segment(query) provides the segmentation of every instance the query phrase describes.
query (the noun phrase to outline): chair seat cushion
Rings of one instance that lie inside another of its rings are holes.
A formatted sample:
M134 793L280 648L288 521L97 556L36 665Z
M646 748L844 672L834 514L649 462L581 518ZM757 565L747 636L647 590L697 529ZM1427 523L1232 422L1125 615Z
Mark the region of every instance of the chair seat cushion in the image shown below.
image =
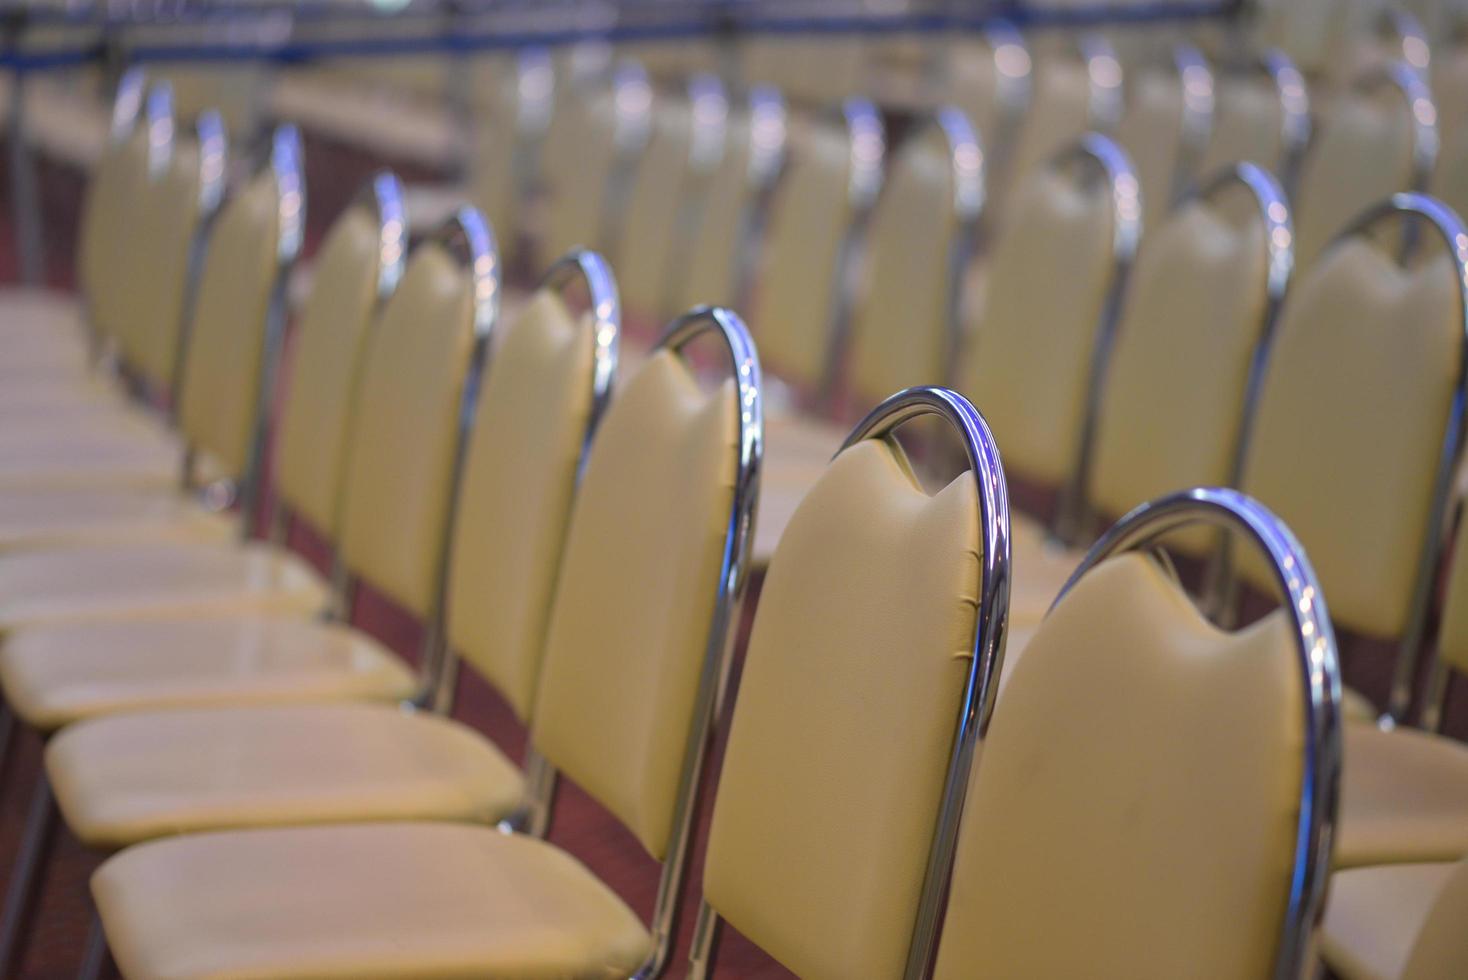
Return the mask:
M192 497L176 492L121 489L66 488L46 491L33 489L0 490L0 552L75 544L153 543L171 541L226 544L239 535L238 522L231 513L211 511L199 505Z
M414 694L416 678L401 660L366 635L340 625L311 620L247 615L223 618L101 621L46 625L15 631L0 647L0 685L7 703L26 724L46 732L98 715L167 708L340 700L402 700Z
M23 438L0 442L0 489L117 486L155 488L170 488L177 485L183 461L183 447L176 437L160 429L152 432L135 431L129 424L125 434L108 425L96 430L72 430L57 434L57 438Z
M126 976L164 979L189 977L400 978L492 978L627 977L651 950L651 940L641 923L622 901L573 858L544 842L483 827L446 824L378 824L246 831L190 836L138 846L108 860L92 878L92 891L115 961Z
M1344 725L1344 762L1334 861L1338 868L1397 863L1451 861L1468 853L1468 747L1446 738L1408 729L1383 731L1372 724L1357 722Z
M65 548L0 555L0 632L40 623L111 618L149 618L190 613L206 615L258 610L310 616L327 607L329 587L302 558L263 543L236 546L172 543Z
M236 828L376 820L446 820L489 822L508 816L522 799L520 772L489 742L469 728L436 715L371 704L324 704L176 710L115 715L81 722L56 734L46 749L46 766L60 810L77 836L88 845L114 848L173 834Z
M1453 862L1377 866L1337 872L1331 878L1321 937L1321 956L1341 980L1399 980L1403 977L1417 937L1427 919L1434 901L1455 870Z

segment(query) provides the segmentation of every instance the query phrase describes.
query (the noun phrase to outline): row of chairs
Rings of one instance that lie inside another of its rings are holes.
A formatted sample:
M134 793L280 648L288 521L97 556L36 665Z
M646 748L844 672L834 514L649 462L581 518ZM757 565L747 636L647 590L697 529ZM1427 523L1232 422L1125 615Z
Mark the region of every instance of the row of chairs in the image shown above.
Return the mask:
M319 255L281 415L275 481L283 504L338 540L331 590L288 582L244 573L263 552L287 563L282 545L158 540L134 525L127 542L85 546L92 528L73 527L70 548L11 553L0 564L15 584L44 565L55 606L10 610L0 668L8 708L50 737L31 833L44 835L53 803L85 844L121 852L98 871L93 886L104 933L125 976L655 974L667 965L707 737L723 690L758 505L764 386L752 341L732 312L706 308L679 318L613 398L621 321L611 269L592 252L558 261L514 320L499 326L500 264L489 226L470 208L407 254L399 187L386 174L335 224ZM1262 507L1231 491L1194 490L1137 510L1090 552L999 694L1011 581L1008 497L997 448L984 421L961 395L931 387L893 395L857 427L787 527L765 578L718 787L691 973L705 976L724 920L803 976L894 975L1137 974L1140 947L1155 974L1298 975L1310 961L1331 846L1341 742L1334 644L1319 585L1290 533ZM184 391L228 337L240 376L246 350L268 362L286 239L300 214L300 157L289 129L277 133L270 158L212 220L182 362ZM1240 531L1284 599L1282 610L1236 634L1209 626L1165 565L1139 553L1195 521ZM598 798L665 867L651 930L571 857L541 841L560 771ZM94 461L80 434L129 409L98 398L84 360L31 379L53 389L49 421L24 413L12 450ZM390 703L406 697L442 712L451 700L454 654L500 689L530 727L533 747L522 772L480 736L430 710L404 713ZM440 628L417 685L404 665L344 624L356 581L377 587ZM264 387L243 379L256 396L248 416L227 393L179 405L185 454L225 457L270 408ZM961 448L965 472L930 494L894 434L922 415L937 415ZM166 135L166 88L151 92L116 159L195 161L186 134ZM19 296L3 327L17 351L68 350L61 301ZM116 253L125 204L142 196L109 169L88 210L93 246ZM1166 867L1171 883L1114 898L1116 880ZM6 906L6 951L15 943L24 858ZM124 283L88 279L88 303L98 315ZM102 333L129 374L138 341ZM125 476L91 499L134 495ZM166 177L146 164L131 174L149 188ZM1136 692L1114 691L1118 661ZM700 340L715 344L711 362L692 356ZM242 256L265 255L251 277ZM1195 847L1199 826L1217 847Z

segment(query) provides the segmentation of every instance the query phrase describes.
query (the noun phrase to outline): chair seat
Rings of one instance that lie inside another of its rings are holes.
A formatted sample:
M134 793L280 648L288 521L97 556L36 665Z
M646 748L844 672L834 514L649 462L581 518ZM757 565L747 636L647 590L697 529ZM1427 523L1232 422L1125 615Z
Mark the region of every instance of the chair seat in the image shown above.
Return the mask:
M136 407L136 403L130 400L114 376L92 370L49 375L31 376L17 379L3 378L0 395L0 424L8 427L27 426L37 418L57 413L78 413L88 411L117 411Z
M180 444L176 435L165 427L158 416L138 406L115 406L82 401L55 405L44 411L24 411L13 423L0 426L0 458L15 457L28 452L44 452L69 445L85 447L117 444L118 450L136 448L145 452L160 447L170 452L178 452Z
M1334 861L1337 868L1400 863L1451 861L1468 854L1468 747L1449 739L1414 730L1381 731L1376 725L1356 722L1344 725L1344 762Z
M1399 980L1403 977L1417 937L1438 894L1456 870L1457 864L1441 863L1388 865L1337 872L1331 877L1321 936L1321 956L1341 980Z
M631 910L577 861L547 843L482 827L445 824L380 824L322 828L297 828L206 834L150 843L110 858L94 875L91 888L115 961L126 976L163 978L232 976L314 978L536 978L629 976L651 950L651 938Z
M338 822L401 820L446 820L488 823L509 815L523 799L520 772L490 743L470 728L433 714L373 704L324 704L176 710L122 714L89 720L61 730L46 747L46 767L60 809L73 832L87 845L116 848L162 836L212 830Z
M183 461L183 447L171 433L158 431L120 436L117 431L74 432L58 440L22 440L6 444L0 441L0 489L91 487L171 488L177 485Z
M415 676L399 658L362 633L337 624L277 617L242 616L225 618L106 621L42 626L16 631L0 647L0 685L7 704L28 725L46 733L87 718L122 712L189 707L339 700L403 700L415 693Z
M306 562L288 552L261 543L239 546L175 543L151 544L81 547L14 553L0 557L0 633L40 623L118 618L149 618L191 613L206 614L266 611L295 615L313 615L328 606L328 585Z
M0 552L77 544L151 543L172 541L225 544L238 536L238 521L233 514L208 510L186 494L143 490L70 488L51 491L0 489Z

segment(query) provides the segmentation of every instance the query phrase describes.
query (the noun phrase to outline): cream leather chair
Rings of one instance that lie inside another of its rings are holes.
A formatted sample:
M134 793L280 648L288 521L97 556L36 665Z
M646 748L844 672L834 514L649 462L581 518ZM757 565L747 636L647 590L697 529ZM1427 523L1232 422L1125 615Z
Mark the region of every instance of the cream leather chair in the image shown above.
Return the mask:
M1357 633L1396 641L1399 649L1386 713L1400 722L1409 710L1417 654L1424 641L1430 603L1436 590L1463 437L1460 405L1467 396L1460 365L1465 347L1464 259L1458 244L1467 234L1458 218L1432 198L1411 193L1396 195L1361 214L1297 281L1282 311L1251 420L1240 485L1288 520L1307 546L1330 595L1336 623ZM1247 560L1238 567L1245 582L1258 585L1263 571ZM1362 439L1372 446L1370 478L1360 471ZM1403 239L1414 242L1409 259L1399 258ZM1357 697L1353 716L1372 710Z
M1136 178L1124 151L1103 135L1090 134L1029 177L1017 190L988 254L989 282L985 304L967 333L957 368L958 387L983 410L1003 447L1010 476L1060 490L1053 528L1062 539L1077 535L1083 518L1083 476L1088 471L1096 402L1119 311L1120 292L1140 235L1141 205ZM1037 522L1016 520L1016 540L1037 542L1045 534ZM1016 574L1026 574L1020 559Z
M461 421L496 310L498 264L491 234L477 213L466 208L402 270L402 284L384 306L359 370L361 378L351 447L332 446L327 436L283 430L284 459L298 452L314 476L300 512L326 511L339 537L332 599L338 619L350 619L354 585L362 579L432 626L438 606ZM382 648L338 626L294 625L264 601L202 610L196 594L194 608L178 600L148 618L92 617L79 629L37 627L12 634L3 651L7 703L20 718L45 733L79 718L160 706L280 700L295 668L306 672L299 694L307 699L404 698L414 689L410 673ZM51 785L70 823L90 843L109 842L89 823L109 811L80 813L65 801L85 792L87 766L52 764L37 779L21 864L11 878L0 943L2 967L35 885L36 859L55 819ZM254 671L254 695L233 657L242 648L281 665L273 679L267 666ZM163 771L174 760L141 731L126 741L148 746L132 763L152 759ZM196 762L212 757L202 738L169 742ZM239 732L229 728L230 715L201 712L235 733L228 772L241 765ZM258 556L293 562L284 548L262 546ZM319 650L329 666L311 682L311 655ZM362 292L370 310L380 287L370 275ZM328 383L307 397L331 398ZM277 765L271 772L272 786L287 773ZM312 753L326 748L319 739L309 740ZM107 763L116 776L133 770ZM310 610L327 608L324 594ZM286 761L303 758L298 745Z
M1146 236L1131 274L1096 411L1093 462L1085 480L1079 540L1091 540L1095 516L1110 520L1142 502L1188 486L1231 486L1237 483L1245 420L1266 364L1269 340L1292 273L1290 214L1281 187L1264 169L1245 162L1211 175ZM1086 552L1045 543L1033 525L1018 525L1015 547L1016 575L1011 601L1011 669L1025 643ZM1168 544L1201 558L1212 550L1218 536L1195 532Z
M1404 63L1398 62L1358 78L1347 93L1338 99L1303 162L1295 198L1297 218L1297 260L1303 270L1313 264L1345 223L1371 203L1399 191L1424 190L1437 155L1436 108L1419 72Z
M1331 877L1329 901L1322 928L1321 954L1333 974L1343 980L1454 980L1468 974L1468 949L1463 942L1463 925L1468 919L1468 859L1452 863L1391 865L1338 872Z
M1215 98L1213 72L1200 51L1186 44L1175 47L1167 64L1152 64L1129 72L1126 105L1116 129L1116 139L1132 159L1145 203L1144 220L1148 231L1166 218L1174 201L1185 191L1196 173L1196 164L1210 138Z
M1440 150L1430 185L1433 193L1460 214L1468 210L1468 37L1459 35L1452 44L1442 46L1432 61L1432 89L1438 111L1438 128L1440 136Z
M1281 51L1267 51L1245 69L1221 71L1216 77L1216 96L1211 133L1198 162L1197 171L1203 175L1238 162L1254 162L1275 174L1288 192L1295 186L1298 166L1311 136L1310 102L1304 77Z
M939 915L966 778L981 746L1003 651L1008 579L1008 503L999 453L979 413L964 398L944 389L920 388L894 394L858 425L789 523L767 573L744 667L713 815L690 978L712 974L719 924L726 920L791 971L805 977L920 976ZM894 436L899 426L921 415L936 415L960 444L969 469L936 491L925 490Z
M131 978L183 972L267 972L300 977L371 973L380 976L659 975L672 948L701 770L744 585L760 451L760 374L755 350L735 315L716 309L697 311L675 322L648 363L624 385L601 421L573 508L533 711L532 744L547 766L565 772L620 820L663 869L650 931L620 899L568 854L529 835L504 833L483 823L399 822L193 834L133 847L105 863L92 882L102 925L120 971ZM732 375L708 393L683 357L684 347L712 334L725 345Z
M498 74L494 87L475 85L470 88L475 124L469 156L469 198L479 207L495 230L505 259L513 261L519 254L523 212L530 195L539 151L551 118L556 81L549 51L532 48L518 51L506 57L511 63L509 72Z
M916 124L895 159L863 233L866 247L860 284L852 301L844 388L863 409L880 402L886 393L912 386L944 381L960 343L960 286L976 248L984 202L984 184L987 162L975 132L957 107L944 107ZM773 419L762 492L763 519L755 537L755 562L767 563L797 506L824 471L846 435L837 424L804 417Z
M975 33L958 34L945 40L946 98L964 113L983 140L989 169L996 173L1005 171L1004 156L1010 152L1030 101L1033 78L1033 60L1022 34L1008 22L998 21Z
M984 747L969 784L934 977L1246 978L1307 976L1325 890L1341 754L1338 656L1324 600L1304 552L1281 522L1258 503L1231 490L1197 489L1141 506L1098 541L1029 644L993 714ZM1239 632L1223 632L1203 617L1163 562L1147 553L1167 531L1200 521L1230 529L1263 558L1281 607Z
M683 94L659 96L648 143L632 180L616 252L622 296L629 318L661 324L674 314L683 285L678 282L691 259L692 235L706 197L710 180L718 173L727 144L729 107L724 88L717 76L704 74L688 79Z
M652 120L654 92L644 70L633 61L620 63L609 84L564 85L557 99L540 157L540 170L543 181L544 224L537 245L540 256L557 256L578 248L614 249L619 237L632 178L648 141Z
M1018 194L1024 181L1033 173L1046 167L1051 158L1088 131L1110 133L1120 120L1123 106L1123 80L1121 63L1111 46L1098 35L1083 35L1074 39L1056 40L1049 49L1035 52L1029 104L1004 171L992 180L997 206L1006 213L1011 192Z

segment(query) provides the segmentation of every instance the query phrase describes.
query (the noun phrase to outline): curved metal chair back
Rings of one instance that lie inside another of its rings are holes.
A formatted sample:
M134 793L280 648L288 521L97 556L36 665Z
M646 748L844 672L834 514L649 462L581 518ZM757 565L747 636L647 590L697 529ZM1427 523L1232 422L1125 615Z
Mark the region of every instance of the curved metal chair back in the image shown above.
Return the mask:
M1129 89L1127 104L1116 129L1116 141L1126 149L1135 166L1144 205L1144 218L1150 230L1167 217L1172 205L1192 178L1211 131L1215 101L1213 71L1200 51L1189 44L1176 45L1167 64L1130 70L1127 80Z
M1290 214L1282 188L1264 169L1244 162L1215 173L1185 197L1143 242L1132 274L1098 408L1094 473L1083 494L1090 506L1103 515L1123 514L1139 500L1151 499L1185 486L1237 484L1245 411L1254 399L1278 312L1290 280L1293 261Z
M880 116L872 102L854 97L843 103L838 122L825 118L810 120L793 136L790 160L776 195L762 247L758 287L753 291L751 316L764 357L774 373L823 402L829 398L853 299L854 273L863 251L867 219L881 186L885 139Z
M1253 162L1274 173L1288 192L1293 190L1298 165L1311 136L1310 105L1305 78L1284 53L1273 49L1265 52L1244 71L1224 71L1217 77L1215 107L1210 136L1198 162L1196 172L1207 175L1237 162Z
M988 152L990 171L997 174L1005 171L1009 153L1031 99L1033 79L1033 59L1022 34L1009 22L995 21L975 34L947 38L945 55L947 100L965 113Z
M961 298L970 260L974 255L985 198L986 160L979 139L964 113L955 106L944 106L917 126L900 148L874 208L867 231L867 251L862 290L850 320L851 385L864 406L878 403L886 392L945 380L958 350L961 333Z
M533 749L608 808L663 867L652 920L653 952L636 977L660 974L671 951L710 727L719 707L748 569L763 439L760 365L754 347L739 317L721 308L698 308L672 322L649 360L625 383L603 417L576 498L549 627L531 729ZM703 337L718 345L722 382L710 393L696 379L688 346Z
M1077 569L1014 669L970 785L935 976L940 980L973 974L1134 976L1138 949L1149 948L1148 969L1167 976L1206 962L1219 973L1292 980L1314 967L1312 940L1323 906L1341 769L1340 681L1336 646L1323 595L1305 553L1286 526L1261 505L1236 491L1197 488L1139 506L1102 537ZM1240 535L1266 566L1281 605L1266 619L1232 635L1206 622L1166 566L1142 555L1163 537L1198 523ZM1207 850L1196 846L1200 831L1210 838Z
M1465 402L1468 394L1468 232L1454 213L1425 195L1404 192L1363 212L1294 284L1281 315L1256 401L1251 406L1239 485L1285 518L1313 550L1314 562L1331 593L1338 622L1364 634L1397 639L1399 646L1388 713L1400 721L1410 705L1415 670L1455 503L1454 479L1462 456ZM1405 264L1390 237L1404 221L1418 229L1417 245ZM1258 563L1242 562L1238 572L1255 585L1268 582ZM1360 480L1360 446L1371 445L1373 478ZM1322 369L1321 351L1329 349L1329 370Z
M1062 152L1020 186L990 251L986 303L969 333L959 368L960 389L985 408L985 415L1004 446L1009 474L1061 489L1053 528L1062 539L1071 540L1085 524L1085 492L1097 404L1119 314L1121 292L1140 237L1141 204L1135 175L1125 153L1107 137L1092 133Z
M1028 110L1016 137L1013 154L1002 177L1004 187L1016 188L1028 175L1045 166L1052 157L1087 132L1111 133L1121 118L1123 102L1123 76L1121 62L1112 47L1100 35L1079 35L1073 43L1067 42L1067 49L1036 56Z
M500 692L523 723L530 718L545 640L545 630L576 486L592 444L592 436L610 398L617 365L621 324L617 283L607 262L595 253L583 251L566 255L552 265L519 315L499 329L493 366L481 386L465 453L452 524L445 595L447 652L461 656ZM436 677L427 678L440 709L452 706L455 660L446 658ZM549 783L531 780L541 795L531 803L540 821L547 815ZM573 312L572 289L585 291L585 313Z
M1402 61L1360 77L1334 107L1330 120L1321 130L1302 166L1296 202L1297 222L1297 258L1302 268L1309 267L1341 229L1360 209L1395 192L1425 190L1437 155L1436 108L1419 72Z
M913 388L889 397L859 424L792 520L766 576L720 781L690 975L706 978L714 967L718 927L724 918L790 969L805 975L926 974L969 772L986 727L1003 653L1010 578L1008 502L999 452L980 414L964 397L943 388ZM916 482L894 437L897 429L921 415L939 417L962 447L970 469L931 496ZM862 820L835 829L828 818L836 809L862 812Z

